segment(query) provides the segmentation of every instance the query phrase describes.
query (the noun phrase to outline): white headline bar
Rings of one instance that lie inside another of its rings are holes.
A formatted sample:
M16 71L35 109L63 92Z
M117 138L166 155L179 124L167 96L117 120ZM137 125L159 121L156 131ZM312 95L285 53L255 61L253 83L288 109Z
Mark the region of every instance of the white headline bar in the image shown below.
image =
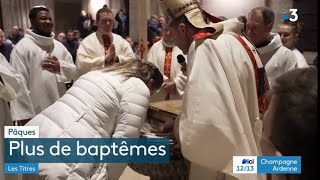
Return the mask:
M5 126L4 137L5 138L39 138L39 127L37 126Z

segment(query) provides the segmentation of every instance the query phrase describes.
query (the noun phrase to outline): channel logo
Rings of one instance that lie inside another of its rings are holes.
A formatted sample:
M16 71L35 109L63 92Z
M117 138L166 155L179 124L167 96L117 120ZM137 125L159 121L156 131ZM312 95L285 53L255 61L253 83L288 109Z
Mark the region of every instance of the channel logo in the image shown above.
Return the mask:
M233 173L236 174L256 174L257 172L257 156L233 156Z
M284 20L288 20L292 22L293 22L297 21L299 17L298 16L297 11L298 13L298 9L290 9L290 14L288 13L282 15L282 17Z
M236 174L301 174L301 156L233 156L233 173Z
M242 162L242 164L254 164L254 159L243 159Z

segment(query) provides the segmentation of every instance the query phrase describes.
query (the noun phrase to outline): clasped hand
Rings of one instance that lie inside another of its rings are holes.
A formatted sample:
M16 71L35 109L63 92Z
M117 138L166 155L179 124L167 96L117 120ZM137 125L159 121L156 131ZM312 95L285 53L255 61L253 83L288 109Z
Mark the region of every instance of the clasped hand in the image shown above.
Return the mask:
M111 64L112 60L115 61L114 57L115 59L115 48L114 44L111 44L105 57L105 64L110 64L111 66L110 62Z
M58 59L54 56L50 57L47 57L42 63L42 67L43 69L48 71L52 73L59 73L60 71L60 63Z

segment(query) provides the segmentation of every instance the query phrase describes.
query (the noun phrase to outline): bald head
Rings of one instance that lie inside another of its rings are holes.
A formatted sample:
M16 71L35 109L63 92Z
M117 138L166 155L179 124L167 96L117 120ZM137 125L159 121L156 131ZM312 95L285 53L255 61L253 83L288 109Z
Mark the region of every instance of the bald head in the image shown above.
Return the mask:
M270 23L274 24L275 17L274 13L270 8L266 7L257 7L253 9L252 9L249 14L250 15L252 13L256 14L260 14L262 17L263 21L265 25L272 24Z
M14 35L18 35L19 33L19 27L17 26L13 26L12 29L12 34Z

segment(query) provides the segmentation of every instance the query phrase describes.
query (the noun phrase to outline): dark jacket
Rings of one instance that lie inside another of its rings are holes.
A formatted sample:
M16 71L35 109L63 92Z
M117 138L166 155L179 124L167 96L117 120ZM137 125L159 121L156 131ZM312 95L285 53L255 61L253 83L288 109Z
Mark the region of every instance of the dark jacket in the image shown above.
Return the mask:
M74 64L76 60L77 50L77 42L73 40L73 41L64 40L63 42L62 40L62 43L67 49L72 56L73 60Z
M115 19L118 23L118 25L115 31L115 33L116 33L124 38L129 35L129 27L128 16L125 16L124 19L119 16L119 14L118 12L115 18Z
M148 20L147 26L148 30L147 28L148 36L148 41L150 41L156 38L156 37L161 35L161 31L158 27L157 23L151 20Z
M4 55L8 62L10 61L10 56L12 49L13 49L12 44L4 43L0 46L0 53Z
M19 35L18 35L14 37L11 35L10 35L6 38L8 39L15 45L24 37Z
M79 30L81 35L81 39L82 37L83 39L89 35L93 32L94 32L93 26L95 22L94 21L93 19L85 19L81 18L79 22ZM90 25L87 29L84 24L86 20L90 20Z

